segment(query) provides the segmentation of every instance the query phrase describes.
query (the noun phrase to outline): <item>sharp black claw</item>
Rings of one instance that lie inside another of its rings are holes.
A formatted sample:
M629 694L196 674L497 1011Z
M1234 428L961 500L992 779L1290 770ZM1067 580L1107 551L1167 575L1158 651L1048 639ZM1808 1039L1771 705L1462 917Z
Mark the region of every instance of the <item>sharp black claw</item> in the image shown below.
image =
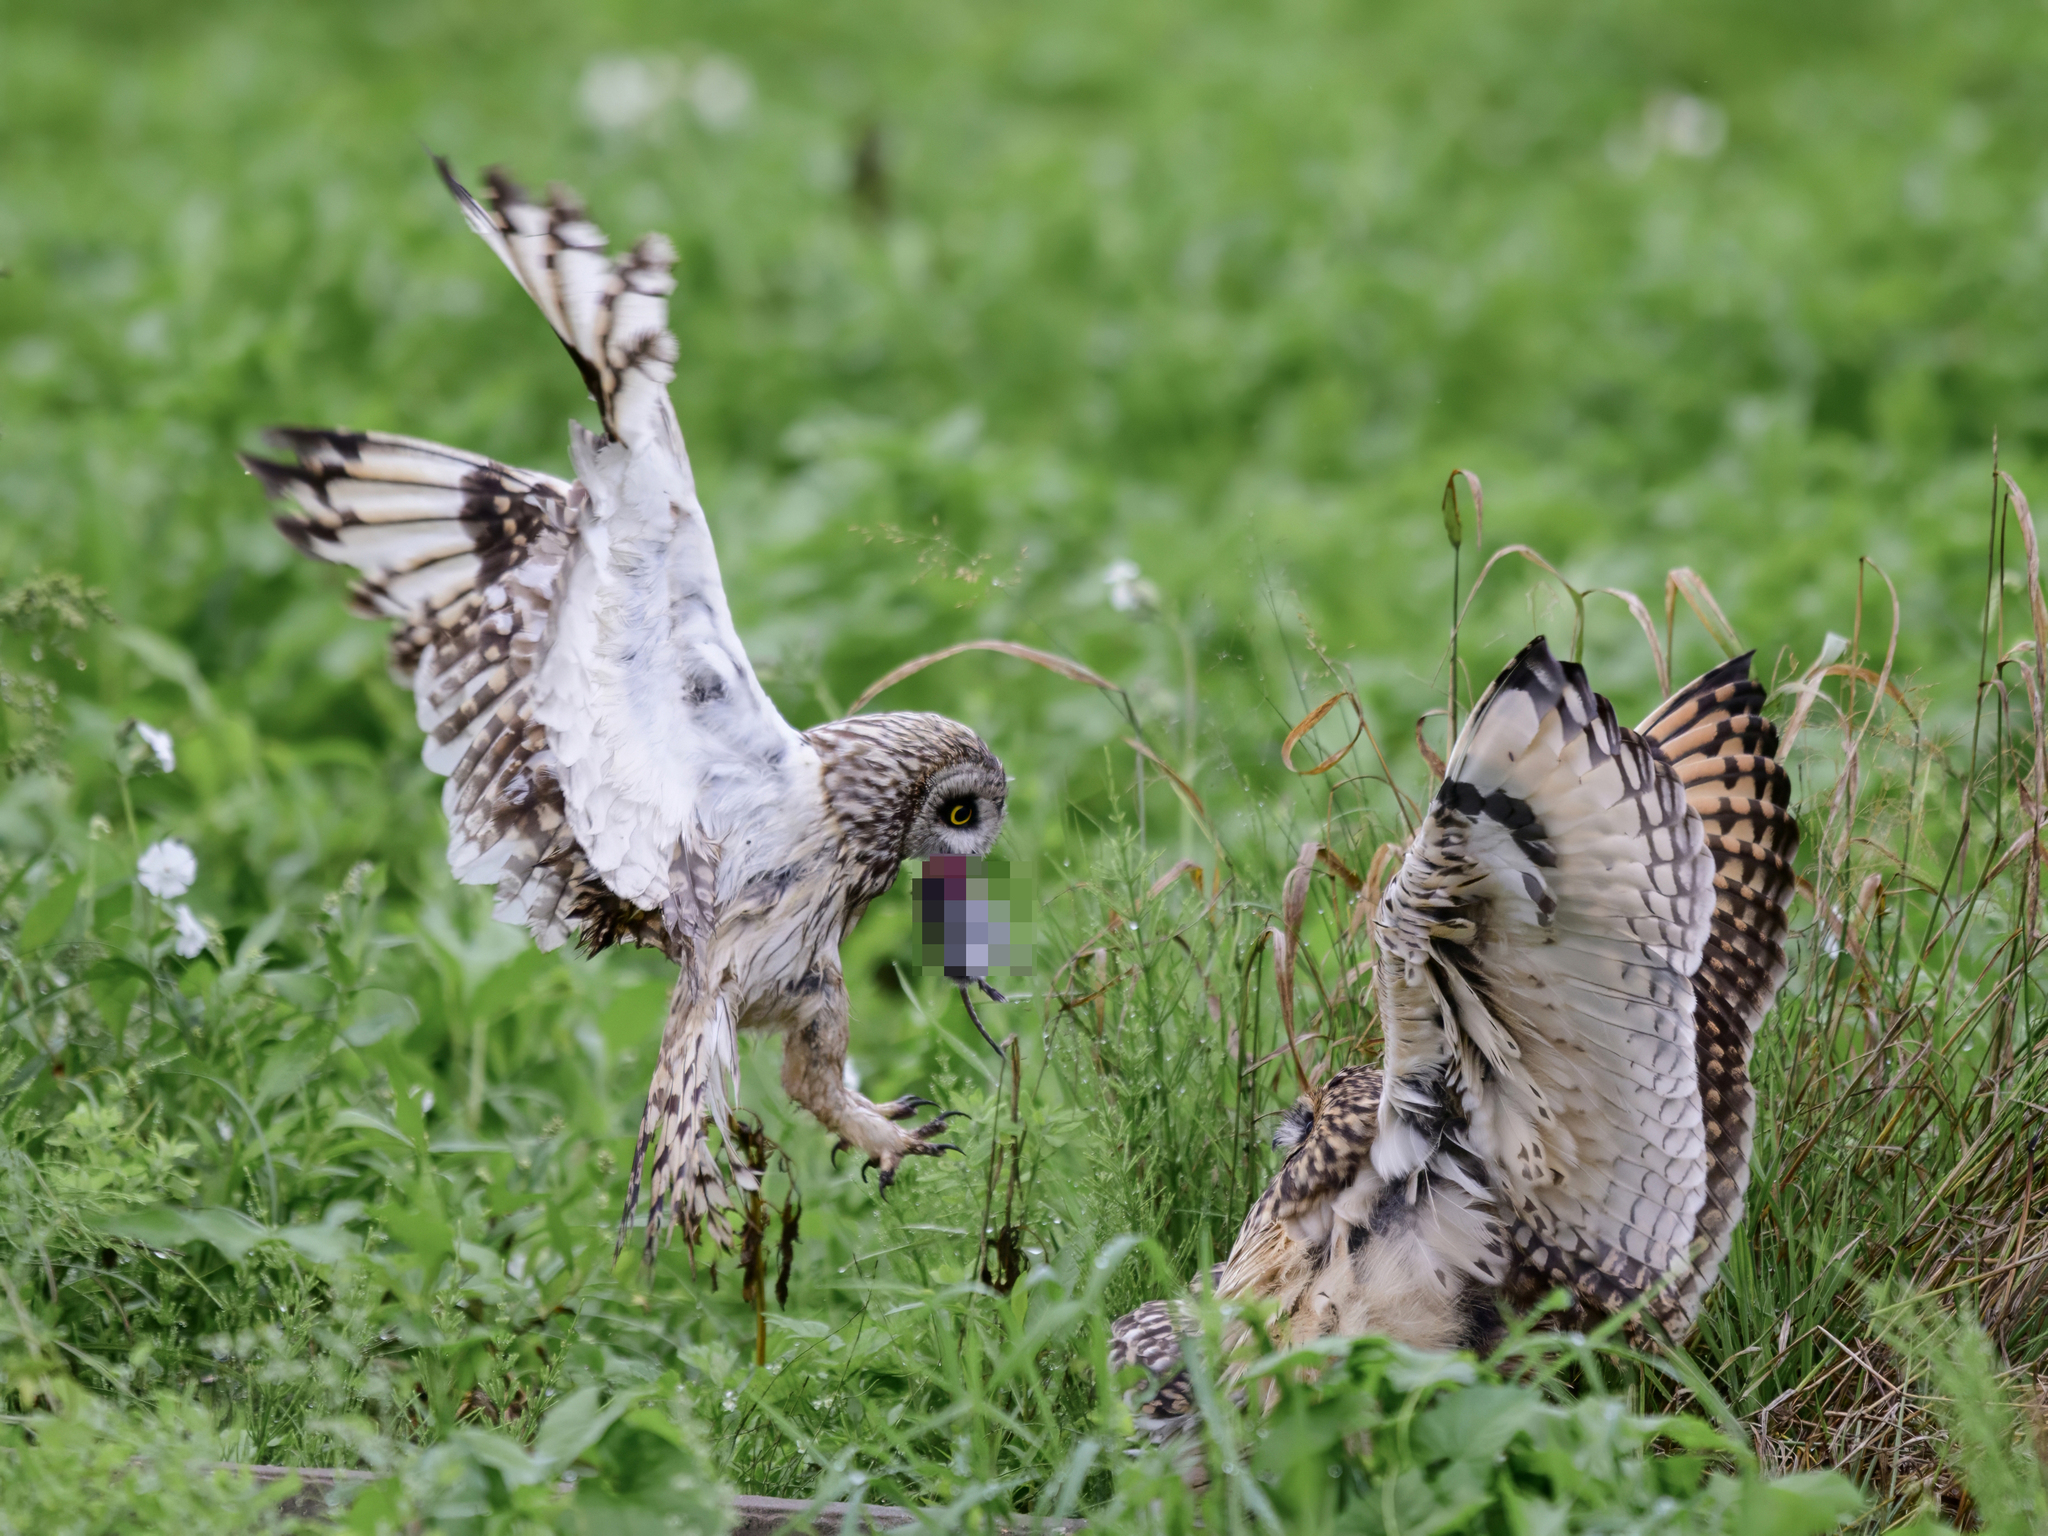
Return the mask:
M914 1114L918 1108L933 1107L936 1102L912 1093L874 1106L876 1112L891 1121L901 1121Z
M947 1119L955 1117L969 1118L968 1112L951 1110L945 1110L935 1117L931 1125L936 1126L944 1123Z

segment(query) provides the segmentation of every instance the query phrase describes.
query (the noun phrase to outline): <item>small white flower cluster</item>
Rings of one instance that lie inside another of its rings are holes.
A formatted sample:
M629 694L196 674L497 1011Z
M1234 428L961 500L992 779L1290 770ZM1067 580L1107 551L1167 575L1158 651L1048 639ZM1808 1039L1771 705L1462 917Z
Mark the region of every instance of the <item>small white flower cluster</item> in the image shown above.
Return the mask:
M187 893L196 881L196 856L188 845L176 838L166 838L152 844L144 850L137 862L136 878L145 889L162 900L169 901Z
M174 744L170 734L139 719L133 722L134 730L149 749L161 772L168 773L175 771L176 759Z
M1609 135L1606 146L1607 159L1616 171L1631 178L1643 176L1662 155L1701 161L1710 160L1719 154L1728 139L1728 114L1714 102L1685 93L1660 93L1647 100L1639 125L1618 129Z
M145 849L137 861L136 876L138 883L161 901L170 904L175 931L173 941L174 951L182 958L196 958L206 947L210 939L206 927L186 903L174 899L188 892L196 880L197 866L194 851L181 840L166 837Z
M615 133L654 127L672 102L684 101L704 127L718 134L741 127L752 108L755 96L753 80L743 66L723 55L709 54L693 66L669 54L626 55L608 54L594 57L586 65L578 87L578 102L585 120L602 131Z
M1161 597L1156 586L1142 576L1140 566L1128 559L1119 559L1111 564L1104 573L1103 580L1109 591L1109 603L1115 611L1127 613L1143 613L1157 610Z
M163 838L146 847L137 860L135 878L146 891L168 906L173 923L172 950L183 959L197 958L210 942L209 930L188 904L177 900L192 888L197 878L197 858L190 846L178 838ZM137 719L131 723L135 734L145 744L159 770L168 774L176 769L175 743L169 733Z

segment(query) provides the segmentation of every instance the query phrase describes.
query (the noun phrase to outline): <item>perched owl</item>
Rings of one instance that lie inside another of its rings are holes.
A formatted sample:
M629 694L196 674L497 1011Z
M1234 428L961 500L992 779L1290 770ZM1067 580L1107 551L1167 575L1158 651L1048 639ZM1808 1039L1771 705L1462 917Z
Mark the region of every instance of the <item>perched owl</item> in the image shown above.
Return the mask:
M1252 1296L1277 1305L1276 1343L1372 1333L1424 1348L1485 1347L1501 1330L1498 1301L1525 1309L1562 1286L1573 1327L1650 1295L1647 1312L1675 1337L1688 1332L1729 1248L1747 1190L1754 1104L1748 1073L1753 1031L1778 990L1798 828L1747 655L1709 671L1628 731L1574 663L1559 663L1539 637L1494 681L1459 737L1442 784L1376 914L1376 984L1385 1060L1341 1072L1293 1106L1274 1141L1290 1155L1248 1214L1214 1285L1220 1297ZM1192 1321L1187 1302L1150 1303L1114 1325L1112 1362L1146 1365L1157 1384L1139 1421L1163 1434L1186 1421L1179 1340Z
M908 858L987 854L1003 822L1007 778L975 731L933 714L880 714L794 731L761 688L731 621L714 547L667 388L679 350L667 316L674 248L656 234L617 257L570 193L556 188L544 206L494 172L488 212L438 163L464 217L535 301L576 363L602 415L601 436L571 424L572 481L510 467L459 450L389 434L285 428L268 437L290 460L243 459L272 495L293 506L276 524L306 554L357 568L356 611L398 619L391 668L414 691L427 766L444 775L450 865L458 881L495 886L497 917L526 924L543 950L574 934L591 953L623 940L659 947L680 966L635 1152L621 1235L648 1187L647 1255L675 1224L729 1241L728 1190L706 1135L727 1125L738 1029L782 1032L784 1088L890 1181L907 1155L940 1153L943 1118L907 1127L925 1099L872 1103L845 1084L848 1004L837 947ZM756 1180L725 1137L735 1182Z

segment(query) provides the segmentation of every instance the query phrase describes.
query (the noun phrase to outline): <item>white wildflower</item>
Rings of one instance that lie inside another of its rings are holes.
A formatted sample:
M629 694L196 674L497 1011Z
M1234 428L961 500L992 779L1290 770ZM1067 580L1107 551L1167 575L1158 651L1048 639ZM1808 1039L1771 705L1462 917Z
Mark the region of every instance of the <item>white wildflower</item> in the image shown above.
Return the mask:
M1133 560L1121 559L1112 563L1104 573L1103 580L1109 591L1109 603L1117 612L1134 613L1149 611L1158 607L1159 594L1155 585L1143 578L1139 567Z
M173 738L166 732L138 719L133 723L136 733L148 747L162 772L168 773L176 770L176 756Z
M1651 128L1668 152L1687 158L1710 159L1717 155L1725 143L1728 127L1726 113L1716 104L1688 94L1663 95L1653 100L1647 116Z
M688 89L689 101L701 123L713 132L724 132L738 127L747 115L754 101L754 86L748 73L737 62L718 55L710 55L693 72Z
M1717 156L1726 143L1728 128L1727 112L1711 101L1683 93L1659 93L1646 103L1639 126L1611 133L1606 146L1608 159L1616 170L1629 177L1642 176L1662 154L1696 160L1708 160Z
M172 910L176 929L173 945L175 953L185 959L195 958L206 949L210 937L205 926L187 904L180 902Z
M684 89L684 74L680 61L668 56L601 55L590 60L582 75L578 92L579 105L587 121L602 131L617 132L638 128L653 121Z
M157 841L144 850L137 862L136 877L144 888L161 899L170 900L183 895L190 890L196 880L196 856L188 845L174 837Z

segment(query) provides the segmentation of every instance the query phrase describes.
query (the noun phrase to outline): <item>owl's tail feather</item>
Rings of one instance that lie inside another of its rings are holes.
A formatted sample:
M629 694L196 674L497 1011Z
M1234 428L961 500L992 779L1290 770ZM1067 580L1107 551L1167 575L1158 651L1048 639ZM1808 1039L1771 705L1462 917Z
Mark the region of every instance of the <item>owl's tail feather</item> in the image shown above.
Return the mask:
M680 454L681 439L666 392L680 349L668 325L668 295L673 291L676 251L665 236L649 233L622 256L611 256L607 239L567 188L552 186L546 205L535 201L500 170L487 171L491 205L487 210L456 180L445 159L434 162L472 229L489 245L539 307L578 366L611 438L638 449L670 436Z
M686 969L674 992L640 1128L618 1240L621 1249L638 1208L644 1174L650 1200L643 1257L651 1266L669 1234L680 1224L686 1243L693 1245L706 1230L721 1246L730 1246L733 1234L724 1213L733 1203L707 1135L714 1124L725 1139L735 1181L751 1188L755 1172L737 1159L730 1136L727 1088L736 1071L736 1041L730 1010L724 996L706 990L692 969Z

